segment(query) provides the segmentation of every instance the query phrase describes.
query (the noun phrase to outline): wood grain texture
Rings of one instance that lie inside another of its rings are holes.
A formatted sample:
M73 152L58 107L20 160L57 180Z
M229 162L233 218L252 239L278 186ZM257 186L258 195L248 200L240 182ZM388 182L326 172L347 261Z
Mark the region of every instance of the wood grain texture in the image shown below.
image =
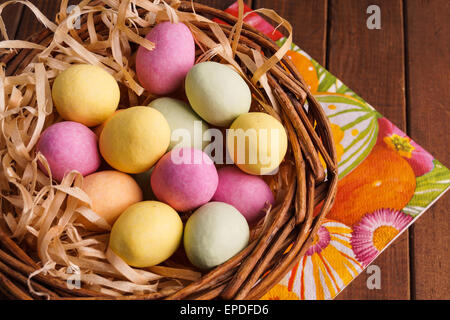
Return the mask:
M267 8L275 10L281 16L290 22L294 30L293 37L293 42L306 52L318 62L325 66L326 55L327 9L327 0L306 1L286 0L281 1L263 0L253 0L253 8Z
M408 87L407 91L409 132L411 137L448 167L450 163L450 156L448 149L450 142L450 136L448 132L448 125L450 121L450 114L446 105L450 100L450 92L448 88L450 77L448 70L450 65L450 40L449 36L450 28L447 20L450 13L450 3L445 0L423 1L413 0L405 2L407 58L408 75L407 79ZM448 194L441 199L416 222L411 229L412 277L414 292L413 298L420 299L450 299L450 233L450 218L449 214L450 198Z
M405 82L403 24L402 4L400 0L378 0L374 1L360 0L330 0L329 5L329 31L327 53L328 69L335 75L399 127L405 131L406 125ZM409 268L408 230L398 240L376 259L373 263L381 268L381 289L369 290L366 285L367 277L365 272L358 276L336 299L410 299ZM373 4L379 5L381 12L381 30L370 30L366 27L367 7Z

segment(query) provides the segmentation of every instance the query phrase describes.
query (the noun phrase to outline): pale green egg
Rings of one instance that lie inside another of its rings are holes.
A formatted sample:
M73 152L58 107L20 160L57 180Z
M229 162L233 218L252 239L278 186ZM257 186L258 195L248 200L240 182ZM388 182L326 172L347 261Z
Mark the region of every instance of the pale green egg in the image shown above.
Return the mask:
M216 126L225 127L230 125L234 119L240 115L249 111L251 103L251 92L245 80L235 71L229 66L214 62L204 62L196 65L191 69L187 75L185 82L185 86L186 94L192 107L196 113L209 123Z
M187 256L192 264L201 269L209 269L225 262L237 254L247 246L249 239L249 227L245 218L236 208L231 205L221 202L210 202L197 209L189 218L186 224L184 232L184 246Z
M171 139L168 151L169 151L175 147L179 148L184 147L191 147L203 150L211 141L211 136L209 130L208 132L209 127L192 109L188 104L183 101L167 97L163 97L155 100L150 103L149 106L156 109L164 115L171 129Z

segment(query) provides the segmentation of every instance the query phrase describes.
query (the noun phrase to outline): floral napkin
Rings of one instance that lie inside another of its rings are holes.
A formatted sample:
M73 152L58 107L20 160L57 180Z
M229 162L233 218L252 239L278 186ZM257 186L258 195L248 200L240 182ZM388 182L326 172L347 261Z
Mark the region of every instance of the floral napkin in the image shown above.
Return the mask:
M450 171L430 154L384 117L365 101L293 43L288 55L302 75L329 118L339 161L339 179L337 196L333 207L320 228L313 243L304 256L284 278L281 282L273 287L262 299L332 299L356 277L391 243L438 199L446 192L450 185ZM281 46L286 39L258 14L252 12L246 16L245 21L269 36ZM238 7L236 2L225 11L238 16ZM250 12L250 8L246 7L244 12Z

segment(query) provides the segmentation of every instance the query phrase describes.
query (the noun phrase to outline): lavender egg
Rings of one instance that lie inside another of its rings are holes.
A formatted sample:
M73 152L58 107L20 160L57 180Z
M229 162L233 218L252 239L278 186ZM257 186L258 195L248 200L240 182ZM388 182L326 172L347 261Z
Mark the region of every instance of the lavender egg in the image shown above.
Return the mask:
M243 172L237 168L233 167L225 167L219 170L218 169L219 183L217 189L212 199L214 201L224 202L233 206L244 216L249 224L254 224L264 216L264 212L262 210L266 202L274 205L274 197L270 188L264 180L258 176L250 175Z
M52 125L43 132L37 144L37 152L41 152L48 162L53 178L58 181L62 180L65 174L73 170L80 172L84 176L93 173L99 168L101 161L98 149L97 136L89 128L82 124L70 121L63 121ZM39 162L39 166L43 172L47 172L43 164Z
M172 92L178 89L182 84L189 70L193 67L195 60L195 43L192 35L189 29L185 24L181 23L162 22L158 24L147 34L146 39L154 43L156 47L151 51L141 46L138 50L136 58L136 71L139 82L145 89L154 94L159 95L164 95Z
M168 204L177 211L187 211L192 210L206 203L211 199L215 192L218 184L218 175L214 164L207 154L197 149L186 147L184 148L176 148L166 154L159 160L154 169L151 176L151 187L156 197L160 200Z

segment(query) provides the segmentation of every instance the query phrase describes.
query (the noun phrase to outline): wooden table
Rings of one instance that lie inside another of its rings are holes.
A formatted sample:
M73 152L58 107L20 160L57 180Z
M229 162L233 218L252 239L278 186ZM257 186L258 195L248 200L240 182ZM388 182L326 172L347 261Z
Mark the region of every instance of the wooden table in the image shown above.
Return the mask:
M255 8L273 8L294 26L294 42L397 125L445 165L450 167L448 124L450 120L450 114L444 103L450 102L449 77L450 55L449 24L447 20L450 15L450 2L446 0L283 0L246 0L247 4ZM447 209L450 205L450 198L447 194L373 262L381 268L381 289L369 290L366 285L367 274L362 272L336 299L450 299L450 221ZM22 39L42 28L31 12L20 5L13 5L6 9L3 16L11 38ZM366 25L368 5L377 4L381 10L381 29L369 30ZM32 0L47 16L53 18L59 6L59 0ZM223 9L236 0L203 0L199 2Z

